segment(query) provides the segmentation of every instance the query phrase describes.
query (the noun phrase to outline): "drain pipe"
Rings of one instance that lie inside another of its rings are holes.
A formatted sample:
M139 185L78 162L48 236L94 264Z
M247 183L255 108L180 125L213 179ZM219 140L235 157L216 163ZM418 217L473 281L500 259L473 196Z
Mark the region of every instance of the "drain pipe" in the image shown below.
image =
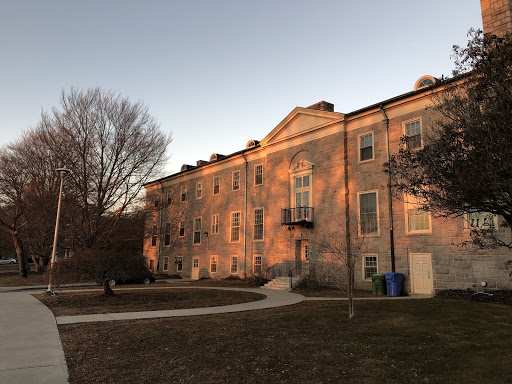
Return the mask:
M247 258L247 241L246 237L247 217L247 188L248 184L247 179L247 172L248 162L246 157L243 152L244 151L240 151L240 153L244 159L244 167L245 169L244 176L245 174L244 181L245 186L244 191L244 245L244 278L248 277L247 276L246 264Z
M393 213L392 198L391 179L391 175L388 171L388 209L389 217L390 235L389 233L390 239L391 265L392 272L395 273L395 257L394 236ZM386 161L389 165L390 159L389 136L389 120L385 110L383 104L380 105L380 110L384 117L383 121L385 126L386 148Z
M164 190L165 192L164 186L161 180L159 180L159 182L161 186L161 190L159 202L158 213L159 217L158 234L158 248L157 263L155 267L156 269L156 273L159 273L158 267L159 267L160 260L161 256L162 230L162 217L163 213L164 197Z

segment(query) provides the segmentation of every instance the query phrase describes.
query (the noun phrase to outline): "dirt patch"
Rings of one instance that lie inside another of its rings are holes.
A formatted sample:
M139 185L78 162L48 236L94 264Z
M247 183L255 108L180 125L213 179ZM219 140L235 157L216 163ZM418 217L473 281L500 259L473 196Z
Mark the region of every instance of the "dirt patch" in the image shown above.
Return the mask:
M250 292L228 291L201 289L165 289L159 290L138 289L117 291L114 297L106 297L98 292L88 293L60 293L54 296L34 295L51 310L55 316L113 313L118 312L130 312L160 310L184 309L237 304L265 299L264 295Z
M443 298L465 300L480 302L494 303L510 305L512 306L512 290L498 290L485 292L470 290L444 290L437 293L434 297Z

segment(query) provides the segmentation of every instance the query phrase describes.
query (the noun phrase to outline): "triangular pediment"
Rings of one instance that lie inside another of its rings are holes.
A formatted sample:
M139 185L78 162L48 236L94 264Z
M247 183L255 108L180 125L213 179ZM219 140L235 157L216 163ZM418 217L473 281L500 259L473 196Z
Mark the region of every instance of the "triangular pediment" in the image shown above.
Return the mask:
M340 113L315 110L306 108L296 107L293 111L274 128L260 143L262 146L275 143L313 131L329 125L342 119L344 115Z

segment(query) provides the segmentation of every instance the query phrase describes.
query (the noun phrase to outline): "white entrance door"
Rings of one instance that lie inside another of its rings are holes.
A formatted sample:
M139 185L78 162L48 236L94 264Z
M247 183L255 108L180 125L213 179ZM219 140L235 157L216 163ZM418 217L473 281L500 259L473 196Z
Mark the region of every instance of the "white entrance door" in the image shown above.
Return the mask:
M197 258L193 258L192 268L191 279L194 280L198 280L199 278L199 259Z
M433 290L432 266L431 261L431 253L411 253L411 271L412 293L423 294L432 294Z

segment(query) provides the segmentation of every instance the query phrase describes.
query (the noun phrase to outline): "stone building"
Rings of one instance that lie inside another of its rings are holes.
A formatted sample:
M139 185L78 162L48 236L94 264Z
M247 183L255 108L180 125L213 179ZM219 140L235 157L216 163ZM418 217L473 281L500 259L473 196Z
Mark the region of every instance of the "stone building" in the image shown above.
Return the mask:
M352 242L365 242L356 267L356 282L359 288L371 288L371 274L395 271L405 274L405 291L429 294L439 289L468 288L485 280L489 288L512 288L510 254L504 250L486 251L466 250L458 246L469 234L470 228L495 224L500 219L484 213L448 221L433 218L426 212L417 210L413 203L405 203L391 197L386 174L382 171L389 154L400 150L400 137L407 136L407 145L421 148L423 137L436 118L428 108L432 94L443 91L444 83L431 76L424 76L416 82L413 91L350 113L334 112L333 104L323 101L306 108L296 107L262 141L250 140L244 149L226 156L214 152L207 161L200 160L194 165L184 165L180 172L146 184L147 204L152 212L147 218L144 251L152 269L162 273L178 274L195 279L203 277L222 278L232 275L243 276L267 272L287 274L292 268L297 276L310 274L313 266L322 262L322 255L315 252L315 244L327 234L338 233L350 237ZM485 33L503 34L511 22L511 0L481 0ZM508 238L510 229L498 229L501 237Z

